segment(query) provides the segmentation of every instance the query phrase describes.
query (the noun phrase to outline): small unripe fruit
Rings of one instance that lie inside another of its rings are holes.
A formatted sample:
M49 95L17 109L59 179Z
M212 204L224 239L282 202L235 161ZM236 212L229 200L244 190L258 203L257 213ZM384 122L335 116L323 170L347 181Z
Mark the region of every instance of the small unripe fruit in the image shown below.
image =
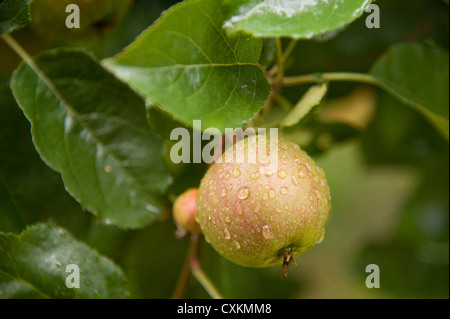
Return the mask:
M178 196L174 203L173 208L173 214L175 222L178 228L177 235L181 238L186 232L193 233L197 233L201 230L199 226L195 219L196 209L196 203L198 195L198 188L192 188L185 191L185 192Z
M230 147L222 156L222 162L213 164L202 179L198 197L196 218L207 241L223 256L233 262L247 267L267 267L282 263L284 272L295 255L301 254L311 248L323 238L325 225L330 213L330 194L323 170L303 151L297 145L281 139L253 136L236 143L234 148ZM236 151L245 154L246 161L236 162ZM249 161L248 154L256 154L256 161ZM271 142L278 147L270 149ZM258 143L265 146L258 148Z

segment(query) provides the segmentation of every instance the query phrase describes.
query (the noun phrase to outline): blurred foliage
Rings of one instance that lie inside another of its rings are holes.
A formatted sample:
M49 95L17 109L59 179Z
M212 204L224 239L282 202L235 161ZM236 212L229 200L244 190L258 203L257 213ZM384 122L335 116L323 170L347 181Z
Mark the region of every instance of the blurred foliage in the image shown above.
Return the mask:
M282 279L280 268L250 269L234 265L221 257L206 243L202 241L200 255L205 270L227 298L448 298L449 250L449 145L421 115L378 90L358 98L374 112L361 115L362 121L338 118L324 112L329 107L350 103L358 90L367 91L367 86L332 82L325 102L300 122L303 133L291 137L315 157L326 172L332 194L332 216L323 242L297 260L298 266L290 268L288 280ZM0 40L0 74L5 76L0 85L0 196L9 198L8 207L16 210L20 215L9 231L19 232L26 223L54 221L101 253L115 260L122 268L129 282L132 298L168 298L172 294L187 252L188 238L177 240L169 206L162 221L140 230L124 231L98 222L67 194L60 177L41 161L32 144L29 124L17 106L8 88L7 79L21 60ZM327 42L300 40L287 63L287 75L337 71L367 72L375 60L390 46L398 41L431 43L449 50L449 7L443 0L376 0L381 12L381 29L365 28L365 15ZM110 57L130 43L159 16L160 12L177 2L160 0L135 0L117 26L96 32L95 37L78 38L74 41L55 41L41 38L29 27L13 32L14 37L33 55L56 46L82 46L95 53L98 58ZM189 187L198 185L207 166L203 164L182 164L170 168L175 183L168 190L169 200ZM381 289L368 289L365 285L365 265L379 264L381 272ZM261 63L268 67L273 65L274 43L265 39ZM159 132L169 129L165 126L164 114L149 112L149 125ZM207 297L206 291L191 277L186 297L199 298ZM286 103L295 104L308 87L285 88ZM275 103L271 114L274 118L286 110ZM165 136L167 149L171 142Z
M377 0L376 4L380 7L380 29L368 29L365 25L366 14L351 24L334 38L325 42L303 40L299 41L289 61L290 66L287 70L287 75L306 74L317 72L345 71L350 72L368 72L370 67L377 58L392 45L398 42L413 42L430 41L443 48L448 49L449 23L449 8L442 0L412 0L407 2L400 0ZM340 96L344 92L349 92L355 85L351 83L332 83L328 96ZM298 97L297 88L289 88L288 93L293 99L293 104Z

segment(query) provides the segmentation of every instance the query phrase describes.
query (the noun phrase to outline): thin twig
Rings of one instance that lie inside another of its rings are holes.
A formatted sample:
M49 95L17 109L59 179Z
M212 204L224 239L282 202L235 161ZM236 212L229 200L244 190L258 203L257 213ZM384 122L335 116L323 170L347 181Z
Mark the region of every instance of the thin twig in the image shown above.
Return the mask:
M283 86L292 86L311 83L318 83L326 81L339 81L360 82L369 84L374 85L379 85L379 82L372 76L368 74L356 73L337 72L333 73L319 73L304 75L285 77L283 81Z
M179 299L183 298L187 289L191 271L192 274L197 280L204 288L212 298L217 299L223 299L223 298L217 289L201 267L198 256L199 245L200 241L200 234L191 234L191 241L188 253L179 277L174 291L171 297L173 299Z
M23 60L32 68L35 73L42 77L45 77L40 69L35 63L28 53L25 50L11 35L7 34L2 34L0 36L17 55Z
M286 48L283 53L282 57L284 64L294 49L298 41L297 39L291 39L291 40Z
M191 270L193 275L213 299L223 299L222 295L219 292L210 279L202 269L198 260L193 260L191 263Z
M274 83L279 85L283 81L284 71L284 64L282 48L281 39L279 37L275 39L276 48L277 56L277 72L275 78Z
M191 269L191 261L198 252L198 248L199 242L197 234L191 234L191 242L189 248L188 253L185 260L180 274L174 291L170 299L179 299L183 298L187 289L189 281Z

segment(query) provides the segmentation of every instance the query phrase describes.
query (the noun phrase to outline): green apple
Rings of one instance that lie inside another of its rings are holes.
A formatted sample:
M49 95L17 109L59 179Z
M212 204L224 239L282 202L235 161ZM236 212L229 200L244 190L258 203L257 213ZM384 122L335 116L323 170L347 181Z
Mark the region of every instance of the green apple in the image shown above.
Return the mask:
M216 163L211 166L202 180L199 189L196 218L207 241L224 257L237 264L250 267L267 267L282 263L284 272L295 255L299 255L311 248L323 238L326 224L331 208L329 188L323 170L297 145L284 140L254 136L239 142L234 147L226 150L222 157L222 163ZM243 151L247 160L239 164L236 159L236 151ZM256 161L250 161L249 154L257 154ZM268 146L277 145L277 154ZM267 147L256 147L261 143Z

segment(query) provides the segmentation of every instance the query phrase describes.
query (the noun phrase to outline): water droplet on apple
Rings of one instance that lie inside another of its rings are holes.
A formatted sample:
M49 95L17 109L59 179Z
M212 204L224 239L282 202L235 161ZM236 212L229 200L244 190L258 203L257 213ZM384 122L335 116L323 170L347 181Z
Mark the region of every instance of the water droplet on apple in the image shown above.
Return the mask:
M263 226L262 230L262 234L265 239L268 239L273 238L273 234L270 229L269 226L265 225L266 226Z
M241 187L238 192L238 198L242 200L247 199L249 196L249 191L248 187L244 186L245 187Z

